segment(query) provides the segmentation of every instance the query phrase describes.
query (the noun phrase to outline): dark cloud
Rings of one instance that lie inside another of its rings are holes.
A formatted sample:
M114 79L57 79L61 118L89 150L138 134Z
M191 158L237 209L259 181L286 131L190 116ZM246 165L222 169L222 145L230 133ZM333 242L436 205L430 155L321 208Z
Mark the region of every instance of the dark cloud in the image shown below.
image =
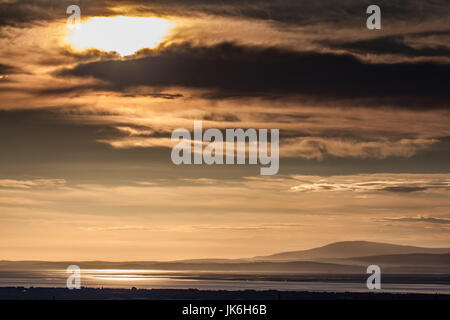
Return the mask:
M383 191L397 193L409 193L425 191L433 189L445 189L449 190L450 186L448 182L446 181L434 181L426 183L403 184L388 186L379 189L379 191Z
M322 41L320 42L334 49L340 49L363 54L392 54L413 57L450 57L450 48L446 45L437 44L432 46L427 46L415 47L408 43L407 36L397 35L395 36L380 37L373 39L368 39L353 41L335 42L337 41ZM427 33L428 36L435 35L450 35L450 31L444 31L446 32Z
M33 5L31 1L23 1L22 3L12 2L0 3L0 26L15 26L27 23L27 24L33 21L41 19L51 19L52 17L47 9L47 6L42 7Z
M307 0L288 0L270 1L252 0L233 2L235 1L225 1L208 1L214 4L207 7L200 7L209 13L223 15L237 16L262 20L275 21L284 24L307 26L322 24L338 25L342 27L359 25L364 26L367 17L366 12L367 6L375 4L372 0L347 0L343 1L333 0L319 0L315 1ZM411 22L411 23L444 17L448 17L450 11L450 7L447 0L379 0L375 3L381 8L384 22L394 23L400 20ZM193 1L198 3L203 1Z
M123 94L124 97L147 97L160 98L170 100L179 99L177 98L181 98L184 96L181 94L175 94L165 93L161 92L163 93L143 93L127 94Z
M15 67L9 65L3 64L0 63L0 75L4 74L8 74L17 73L18 71L19 70Z
M133 6L135 14L175 15L184 16L191 16L197 14L210 14L280 22L284 24L305 25L312 25L322 23L345 25L364 24L366 17L366 8L374 2L367 0L347 0L343 1L331 0L280 0L276 1L262 0L121 0L15 0L0 3L0 25L15 25L26 24L41 20L59 19L65 15L65 9L72 4L78 4L81 8L84 16L99 15L115 15L118 11L111 11L112 6ZM448 0L378 0L376 4L382 8L383 19L387 21L396 21L400 20L419 21L447 16L449 12Z
M414 186L394 186L390 187L386 187L380 190L384 191L402 193L409 193L414 192L425 191L429 188L426 187Z
M250 96L267 97L308 96L318 100L355 99L366 99L367 105L399 105L412 108L447 108L450 95L450 65L427 62L411 63L366 63L350 55L323 54L312 52L300 52L279 48L244 47L229 43L225 43L212 47L193 47L189 45L173 46L154 53L150 56L133 60L111 61L103 61L81 64L72 69L66 69L60 72L60 76L92 77L108 82L110 90L125 91L132 87L147 86L159 88L174 87L184 87L209 90L208 98L221 98Z
M12 0L0 2L0 26L7 26L24 27L38 23L41 21L46 21L50 22L56 20L63 19L68 16L66 12L67 7L71 5L79 5L82 9L82 15L108 15L113 14L110 7L107 5L108 1L106 0L95 0L91 1L83 0Z

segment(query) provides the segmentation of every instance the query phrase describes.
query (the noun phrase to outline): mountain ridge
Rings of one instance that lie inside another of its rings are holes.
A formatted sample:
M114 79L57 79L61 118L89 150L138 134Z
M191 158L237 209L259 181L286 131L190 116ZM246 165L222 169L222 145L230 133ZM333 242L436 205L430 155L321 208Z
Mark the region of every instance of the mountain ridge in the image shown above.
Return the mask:
M450 248L431 248L375 242L363 241L343 241L339 242L334 242L323 246L305 250L289 251L277 253L271 255L254 257L250 260L257 261L301 261L310 260L314 261L320 259L341 259L358 257L362 257L401 254L437 254L450 253Z

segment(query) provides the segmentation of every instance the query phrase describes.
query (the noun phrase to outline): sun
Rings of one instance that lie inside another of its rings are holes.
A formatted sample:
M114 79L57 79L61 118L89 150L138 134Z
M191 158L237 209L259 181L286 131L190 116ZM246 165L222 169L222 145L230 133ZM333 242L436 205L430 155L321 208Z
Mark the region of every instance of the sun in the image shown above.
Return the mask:
M122 56L130 55L143 48L153 48L163 41L168 34L173 25L173 22L163 18L147 17L138 17L118 16L116 17L94 17L82 22L75 28L68 28L66 38L66 42L70 44L75 50L84 50L93 48L108 52L113 51L118 53Z

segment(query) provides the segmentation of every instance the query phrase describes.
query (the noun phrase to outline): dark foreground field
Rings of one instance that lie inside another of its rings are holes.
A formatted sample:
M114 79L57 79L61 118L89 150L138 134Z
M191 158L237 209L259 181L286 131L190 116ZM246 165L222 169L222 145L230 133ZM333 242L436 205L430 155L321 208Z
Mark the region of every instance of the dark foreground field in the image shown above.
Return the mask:
M450 295L440 294L429 294L371 293L357 293L347 292L343 293L278 291L274 290L262 291L247 290L243 291L212 291L192 289L185 290L173 289L107 289L85 288L78 290L70 290L63 288L35 288L13 287L4 287L0 289L0 300L111 300L115 299L120 300L450 300Z

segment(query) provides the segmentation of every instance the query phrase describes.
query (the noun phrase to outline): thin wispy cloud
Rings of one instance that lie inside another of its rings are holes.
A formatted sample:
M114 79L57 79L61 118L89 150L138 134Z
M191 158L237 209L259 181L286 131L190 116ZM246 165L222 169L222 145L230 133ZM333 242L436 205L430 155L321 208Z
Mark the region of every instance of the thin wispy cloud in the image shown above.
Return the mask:
M0 179L0 188L13 189L21 189L44 188L57 188L64 187L67 182L63 179L44 179L22 180L4 179Z
M450 224L450 219L445 218L441 218L425 216L420 216L418 217L409 217L389 218L385 218L381 221L394 222L403 222L410 223L408 222L415 223L427 223L440 224L447 225L445 224Z
M362 175L360 176L336 176L327 178L319 177L313 180L307 177L297 177L298 180L306 179L310 180L301 184L291 187L289 191L296 192L381 192L404 193L411 193L416 192L431 191L435 189L446 191L450 191L450 179L434 179L430 178L414 179L414 175L407 179L400 179L394 175L389 176L378 175L366 176Z

